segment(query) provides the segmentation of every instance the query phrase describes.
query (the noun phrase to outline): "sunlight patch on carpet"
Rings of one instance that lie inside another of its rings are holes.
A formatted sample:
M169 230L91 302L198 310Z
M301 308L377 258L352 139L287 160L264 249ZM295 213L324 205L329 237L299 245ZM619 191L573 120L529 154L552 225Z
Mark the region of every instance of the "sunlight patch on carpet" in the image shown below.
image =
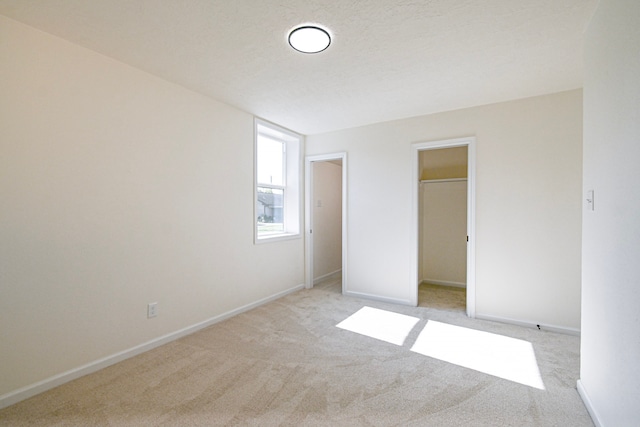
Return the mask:
M526 341L490 333L433 321L429 321L410 350L417 353L508 380L543 390L545 389L539 370L532 344Z
M397 345L402 345L413 328L419 320L418 318L366 306L361 309L337 325L335 325L339 328L353 332L390 343Z

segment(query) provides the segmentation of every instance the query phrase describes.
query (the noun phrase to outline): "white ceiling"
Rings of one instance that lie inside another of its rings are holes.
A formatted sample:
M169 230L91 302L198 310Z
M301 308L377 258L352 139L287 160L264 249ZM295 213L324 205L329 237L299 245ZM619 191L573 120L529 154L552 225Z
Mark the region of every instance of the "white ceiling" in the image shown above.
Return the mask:
M0 13L234 106L303 134L313 134L384 121L550 93L582 87L582 44L585 30L599 0L194 0L0 0ZM329 49L317 55L302 54L291 49L286 42L287 31L301 23L319 23L331 30L333 41Z

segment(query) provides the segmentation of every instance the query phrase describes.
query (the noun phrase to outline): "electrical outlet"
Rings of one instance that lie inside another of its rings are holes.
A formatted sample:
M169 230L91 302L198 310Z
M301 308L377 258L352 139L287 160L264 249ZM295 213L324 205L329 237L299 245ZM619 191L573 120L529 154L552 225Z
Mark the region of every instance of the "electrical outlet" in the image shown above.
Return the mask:
M158 302L148 303L148 308L147 317L150 318L156 317L158 314Z

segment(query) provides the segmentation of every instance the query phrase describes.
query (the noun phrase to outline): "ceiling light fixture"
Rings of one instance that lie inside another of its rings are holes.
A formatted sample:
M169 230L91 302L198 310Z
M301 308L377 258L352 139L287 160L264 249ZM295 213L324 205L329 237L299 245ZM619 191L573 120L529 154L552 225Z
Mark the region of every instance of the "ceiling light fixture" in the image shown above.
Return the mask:
M309 54L321 52L328 48L331 43L331 36L327 31L317 26L311 25L306 25L295 28L289 32L288 41L292 48L300 52Z

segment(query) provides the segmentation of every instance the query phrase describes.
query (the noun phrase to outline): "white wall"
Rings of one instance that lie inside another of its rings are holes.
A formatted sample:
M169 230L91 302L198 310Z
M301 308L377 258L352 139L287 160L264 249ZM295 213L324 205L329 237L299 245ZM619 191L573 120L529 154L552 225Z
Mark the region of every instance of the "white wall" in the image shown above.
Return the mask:
M411 143L475 135L477 142L476 272L477 314L578 329L580 325L582 130L582 92L578 90L545 96L378 124L307 137L307 155L344 151L349 152L348 202L349 280L346 286L349 291L409 304L416 291L410 270L411 238Z
M304 280L303 239L254 246L253 242L253 119L250 115L110 59L0 16L0 398L37 382L303 284ZM146 319L147 302L158 301L159 317Z
M583 222L583 274L582 325L580 385L582 394L594 417L603 426L636 426L640 419L640 319L638 307L640 300L640 171L638 164L640 157L640 3L635 0L602 0L588 30L585 49L584 154L584 192L594 190L595 210L591 211L584 205Z
M313 253L314 257L313 268L314 279L322 278L338 272L342 269L342 166L328 161L313 162L313 193L314 199L312 203L313 214L314 248Z

